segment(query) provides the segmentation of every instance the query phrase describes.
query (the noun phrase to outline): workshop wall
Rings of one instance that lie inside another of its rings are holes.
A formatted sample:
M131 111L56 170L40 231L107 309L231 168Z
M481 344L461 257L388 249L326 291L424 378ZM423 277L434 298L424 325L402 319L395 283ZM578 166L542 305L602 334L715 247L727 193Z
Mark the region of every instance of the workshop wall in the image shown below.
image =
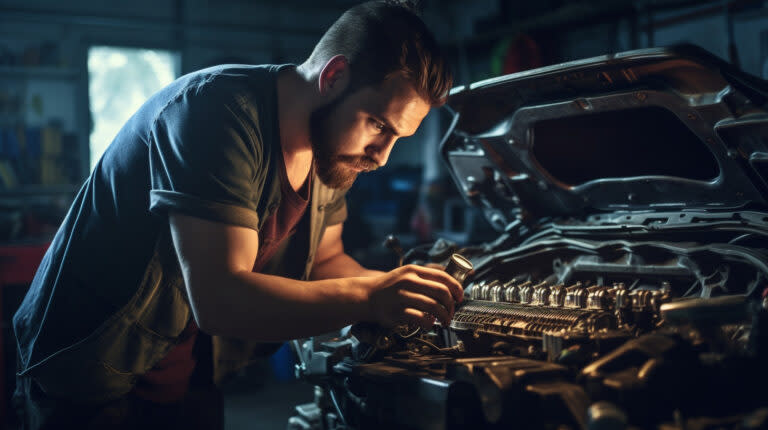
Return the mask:
M655 45L659 46L683 42L696 44L729 62L733 62L749 73L759 76L763 75L764 64L766 59L764 41L761 45L761 35L768 31L768 16L763 9L754 9L728 14L723 7L710 7L700 7L659 14L653 19L664 25L655 25L650 41ZM729 20L731 21L732 32L729 36ZM730 52L732 46L735 52Z
M768 54L768 13L759 2L749 2L750 7L728 11L727 6L734 2L708 2L701 2L701 6L644 12L638 16L625 16L610 22L580 27L564 32L558 36L556 62L565 61L627 50L671 45L681 43L690 43L700 46L727 61L735 63L747 72L757 76L768 77L764 71ZM732 30L729 36L729 19ZM735 50L731 53L731 44Z
M187 72L209 63L216 58L237 57L284 61L305 56L326 27L352 2L325 3L321 6L312 6L303 1L300 10L296 9L296 2L205 1L201 0L152 2L148 1L107 3L90 0L80 0L62 3L48 0L21 1L15 0L0 0L2 34L18 36L44 41L53 38L60 44L63 60L75 60L78 48L82 49L91 44L105 44L181 50L184 58L182 71Z

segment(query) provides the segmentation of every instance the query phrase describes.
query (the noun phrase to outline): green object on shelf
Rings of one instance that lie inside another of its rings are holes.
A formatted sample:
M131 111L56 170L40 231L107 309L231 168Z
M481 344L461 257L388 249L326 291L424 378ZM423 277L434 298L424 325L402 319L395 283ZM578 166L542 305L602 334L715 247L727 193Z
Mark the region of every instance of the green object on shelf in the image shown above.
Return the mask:
M40 94L34 94L31 98L30 102L30 106L33 112L37 115L41 116L43 113L43 99Z

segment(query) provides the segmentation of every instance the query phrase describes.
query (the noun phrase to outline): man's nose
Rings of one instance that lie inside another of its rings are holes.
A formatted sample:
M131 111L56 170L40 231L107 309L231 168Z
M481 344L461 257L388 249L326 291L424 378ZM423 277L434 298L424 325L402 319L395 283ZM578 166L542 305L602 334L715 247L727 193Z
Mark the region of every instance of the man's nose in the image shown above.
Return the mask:
M385 165L394 146L395 140L396 142L396 137L392 137L383 142L376 144L369 145L366 149L366 155L371 158L381 167Z

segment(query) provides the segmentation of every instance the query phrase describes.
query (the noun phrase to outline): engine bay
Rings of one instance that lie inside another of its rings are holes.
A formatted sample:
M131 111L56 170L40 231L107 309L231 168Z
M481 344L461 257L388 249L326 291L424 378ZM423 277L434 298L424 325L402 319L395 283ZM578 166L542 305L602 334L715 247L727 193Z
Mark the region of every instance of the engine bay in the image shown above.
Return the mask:
M318 402L303 409L316 412L294 419L332 429L361 428L459 429L468 428L667 428L671 429L762 428L768 423L768 394L761 388L768 382L766 329L768 322L768 268L760 254L745 244L766 238L731 234L730 244L619 240L594 242L581 239L535 240L524 245L511 244L509 235L488 246L461 248L443 241L410 256L439 258L455 251L474 262L474 271L465 282L465 296L448 328L437 323L430 332L398 327L390 330L363 324L354 325L343 337L310 340L302 347L307 354L300 374L317 385Z
M454 89L445 108L454 115L440 152L465 203L481 212L499 234L494 240L460 245L442 240L409 250L401 259L402 264L449 264L457 253L474 267L464 280L464 297L448 327L437 323L429 330L358 323L340 333L294 342L300 361L296 374L315 385L315 402L298 407L289 429L688 429L768 429L768 272L768 83L744 74L697 47L683 46L618 53L505 76Z

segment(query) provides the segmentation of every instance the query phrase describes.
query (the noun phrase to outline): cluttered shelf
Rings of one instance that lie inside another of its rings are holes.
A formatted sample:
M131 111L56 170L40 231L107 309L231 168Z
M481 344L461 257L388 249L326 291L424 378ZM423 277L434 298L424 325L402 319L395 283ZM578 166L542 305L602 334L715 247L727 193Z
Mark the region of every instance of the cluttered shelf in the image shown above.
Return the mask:
M83 68L74 67L66 61L59 42L17 40L8 35L0 36L0 244L17 244L50 240L64 217L83 180L83 166L88 163L84 158L86 142L82 131L83 111L77 101L82 94L87 77Z
M80 161L77 155L77 135L63 131L61 125L52 122L43 126L29 126L22 124L6 126L0 125L0 195L32 193L33 194L71 192L72 184L81 182L79 169Z

